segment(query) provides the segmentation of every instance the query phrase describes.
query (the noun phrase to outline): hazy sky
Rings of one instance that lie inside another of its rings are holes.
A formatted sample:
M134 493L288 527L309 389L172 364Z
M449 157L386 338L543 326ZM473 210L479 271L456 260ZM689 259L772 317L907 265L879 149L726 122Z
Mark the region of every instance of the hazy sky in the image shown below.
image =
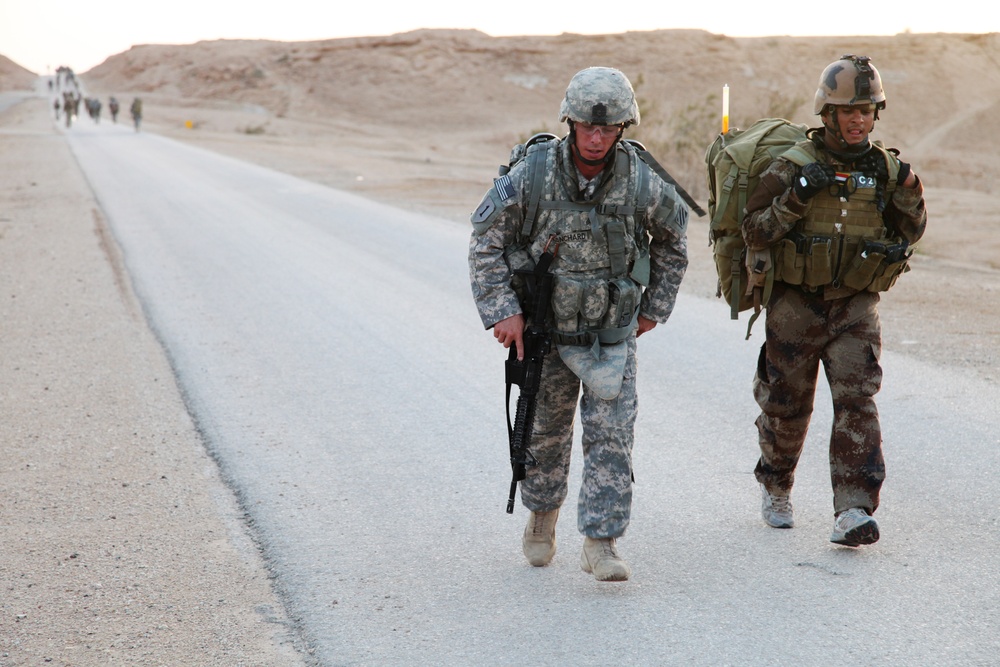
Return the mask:
M946 2L883 0L837 2L828 0L771 2L742 0L642 0L630 2L557 2L542 0L509 0L500 3L477 0L381 1L297 0L0 0L0 53L39 75L64 64L80 74L134 45L154 43L183 44L216 39L264 39L294 41L391 34L422 28L474 28L491 35L554 35L566 32L589 34L618 33L633 30L692 28L733 36L800 35L890 35L902 32L986 33L1000 31L1000 14L982 0L953 0Z

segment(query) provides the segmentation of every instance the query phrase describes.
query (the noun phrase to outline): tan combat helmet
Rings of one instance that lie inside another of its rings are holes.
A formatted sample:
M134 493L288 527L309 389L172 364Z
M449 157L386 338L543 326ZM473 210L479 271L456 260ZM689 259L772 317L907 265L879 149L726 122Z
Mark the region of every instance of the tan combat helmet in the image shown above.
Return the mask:
M560 122L571 121L595 125L620 125L627 127L632 124L639 125L640 114L632 85L624 74L616 69L604 67L590 67L577 73L570 82L560 109Z
M853 105L867 102L875 105L877 119L878 111L886 107L886 99L879 73L868 57L847 54L826 67L821 75L814 102L814 114L821 115L826 105Z

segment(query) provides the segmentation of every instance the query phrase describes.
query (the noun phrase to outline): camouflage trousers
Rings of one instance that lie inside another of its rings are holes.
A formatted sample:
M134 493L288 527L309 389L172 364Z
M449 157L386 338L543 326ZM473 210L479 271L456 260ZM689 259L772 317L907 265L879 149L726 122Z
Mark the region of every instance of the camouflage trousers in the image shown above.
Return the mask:
M880 490L885 474L879 418L874 398L881 386L881 333L877 305L880 297L874 293L863 292L850 297L828 301L777 282L766 312L766 341L762 347L753 384L754 396L762 411L757 420L761 456L755 470L756 479L773 492L790 492L812 413L819 366L822 362L831 391L833 406L833 421L829 455L835 514L857 506L873 512L878 508Z
M627 339L628 353L621 392L614 400L603 400L581 383L578 377L564 364L555 351L545 358L537 401L534 426L530 449L539 464L527 468L527 476L521 485L522 503L531 511L546 511L559 508L567 496L569 471L573 441L574 421L578 398L582 428L583 472L578 502L578 530L590 538L620 537L625 531L630 519L632 492L632 451L637 410L636 381L636 340L634 335Z

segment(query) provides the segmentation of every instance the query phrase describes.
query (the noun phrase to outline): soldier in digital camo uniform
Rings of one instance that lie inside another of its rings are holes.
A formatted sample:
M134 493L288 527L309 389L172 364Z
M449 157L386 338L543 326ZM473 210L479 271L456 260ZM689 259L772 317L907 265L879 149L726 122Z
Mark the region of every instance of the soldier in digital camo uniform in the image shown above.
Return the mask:
M524 555L533 566L549 565L556 552L555 525L566 494L573 436L573 424L578 398L582 423L583 479L578 502L578 530L585 535L580 567L603 582L628 580L632 570L618 553L616 541L629 525L632 491L632 449L636 411L636 338L670 317L687 263L686 232L689 210L673 186L660 179L622 138L624 130L641 119L631 84L620 70L596 66L577 73L570 82L560 109L560 122L568 122L569 134L536 147L545 151L542 201L529 234L524 227L530 184L525 160L515 164L507 175L496 180L473 215L469 257L472 292L484 325L505 348L514 344L521 359L525 316L512 283L512 269L531 267L546 247L555 254L551 269L555 277L552 301L553 351L545 358L530 449L539 464L529 467L521 488L522 502L531 512L522 540Z
M741 229L748 248L755 250L774 248L775 282L766 313L766 339L760 354L752 391L762 411L757 420L761 454L755 473L762 489L764 522L779 529L794 526L790 494L811 415L819 365L822 361L831 390L834 414L829 452L835 521L830 541L852 547L877 542L880 530L872 515L876 510L885 473L879 417L874 398L881 385L881 331L878 313L879 292L889 289L907 268L908 246L920 239L927 223L922 184L908 163L900 161L896 152L868 139L886 102L880 75L867 57L846 55L823 69L815 96L814 112L822 118L822 127L809 131L808 140L796 146L814 159L800 167L780 157L764 173L749 201Z

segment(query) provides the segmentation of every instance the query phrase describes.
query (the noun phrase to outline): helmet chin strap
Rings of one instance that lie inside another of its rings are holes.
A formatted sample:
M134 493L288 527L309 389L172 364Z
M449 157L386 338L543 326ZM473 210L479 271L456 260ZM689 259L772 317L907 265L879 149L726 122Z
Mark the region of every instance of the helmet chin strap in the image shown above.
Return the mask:
M841 130L833 117L835 112L822 115L823 125L827 132L832 135L838 146L838 150L830 150L835 156L844 161L850 161L866 154L872 147L868 138L861 144L853 145L849 144L843 137Z
M575 122L569 121L570 131L570 141L571 149L576 159L589 166L597 166L607 164L614 152L615 147L622 135L622 130L619 131L615 141L603 157L595 160L591 160L586 158L581 155L576 144L576 139Z
M583 163L589 166L599 166L608 163L609 159L613 152L614 144L612 146L602 158L594 160L587 159L581 155L574 141L571 145L571 148L575 157Z

